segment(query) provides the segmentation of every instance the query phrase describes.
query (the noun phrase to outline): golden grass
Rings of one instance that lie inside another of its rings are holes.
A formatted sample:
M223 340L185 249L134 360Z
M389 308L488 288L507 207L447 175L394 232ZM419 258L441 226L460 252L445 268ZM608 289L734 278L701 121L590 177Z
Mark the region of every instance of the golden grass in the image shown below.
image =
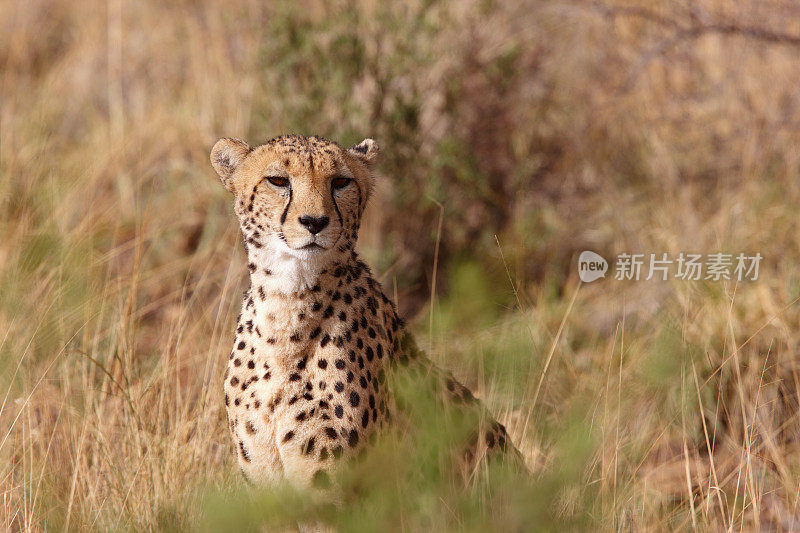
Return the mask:
M229 200L207 163L208 148L223 134L257 139L300 128L349 142L376 135L388 159L362 237L362 249L405 309L420 310L414 328L435 358L473 387L507 425L538 479L548 479L550 519L582 515L600 529L799 529L800 525L800 334L800 236L796 206L800 204L799 65L793 35L800 35L800 12L789 2L665 2L616 5L585 2L409 2L389 8L364 0L353 7L221 2L140 3L40 0L0 3L0 513L0 531L151 529L202 522L202 490L232 490L240 481L225 426L220 381L246 272ZM610 258L621 252L759 252L765 257L758 282L600 282L579 286L573 260L585 248ZM317 55L339 46L366 63L358 68ZM566 468L576 473L554 482L548 473ZM417 300L429 291L438 296L432 309Z

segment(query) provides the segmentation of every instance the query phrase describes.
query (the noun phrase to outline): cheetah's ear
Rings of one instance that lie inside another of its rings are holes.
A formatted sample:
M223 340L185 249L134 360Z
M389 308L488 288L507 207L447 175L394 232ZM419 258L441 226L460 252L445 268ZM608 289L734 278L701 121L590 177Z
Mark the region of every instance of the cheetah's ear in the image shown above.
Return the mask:
M241 163L251 150L248 144L241 140L232 138L222 138L217 141L211 150L210 159L212 165L226 189L231 192L234 192L233 184L231 179L236 169Z
M379 151L378 144L373 139L367 138L348 149L348 153L356 157L360 161L365 164L368 168L372 168L377 158Z

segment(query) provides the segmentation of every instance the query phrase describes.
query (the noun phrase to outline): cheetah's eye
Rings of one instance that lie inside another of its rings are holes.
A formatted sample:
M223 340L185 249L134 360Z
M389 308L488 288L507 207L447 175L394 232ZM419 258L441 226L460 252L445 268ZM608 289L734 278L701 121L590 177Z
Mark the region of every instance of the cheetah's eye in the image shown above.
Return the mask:
M289 181L286 177L276 176L267 176L266 179L274 186L283 188L289 186Z
M347 186L352 180L351 178L340 176L334 177L331 183L332 188L335 190L341 189Z

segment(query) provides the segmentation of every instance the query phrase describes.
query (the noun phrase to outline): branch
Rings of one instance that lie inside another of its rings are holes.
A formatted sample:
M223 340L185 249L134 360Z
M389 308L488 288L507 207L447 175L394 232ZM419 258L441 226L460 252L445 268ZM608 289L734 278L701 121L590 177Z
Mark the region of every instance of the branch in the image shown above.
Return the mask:
M690 14L690 24L664 16L651 9L633 6L606 5L601 2L588 2L588 6L609 18L626 17L643 19L664 27L674 28L679 33L694 38L710 33L715 33L723 35L739 35L770 43L794 46L800 46L800 35L781 32L758 26L753 26L731 22L719 22L703 23L696 14Z
M647 7L611 5L596 1L591 1L582 5L601 13L605 17L614 19L619 17L641 19L670 30L670 34L661 40L653 47L644 53L620 88L624 91L633 87L643 70L655 59L663 56L684 41L691 41L710 34L716 34L726 36L739 36L772 44L800 47L800 35L776 31L768 28L725 21L705 21L705 16L701 16L693 10L689 11L688 21L663 15Z
M701 32L710 33L716 33L726 35L739 35L770 43L781 44L793 46L800 46L800 36L786 33L773 31L767 28L756 27L731 23L716 23L701 26L698 28Z

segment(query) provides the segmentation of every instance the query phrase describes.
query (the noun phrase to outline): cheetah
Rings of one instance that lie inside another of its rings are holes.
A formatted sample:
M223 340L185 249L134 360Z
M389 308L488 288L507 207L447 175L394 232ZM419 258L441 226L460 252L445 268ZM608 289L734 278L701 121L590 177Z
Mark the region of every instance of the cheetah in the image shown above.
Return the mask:
M243 476L253 485L270 486L285 482L302 490L325 489L335 468L368 447L369 439L394 420L397 408L387 376L405 369L434 386L444 403L479 413L472 437L458 457L468 475L484 456L519 456L504 427L493 419L479 401L450 374L437 368L415 345L394 305L355 250L362 215L373 188L373 171L379 150L375 141L367 139L348 149L317 136L279 136L253 149L242 140L227 138L218 139L211 152L211 162L225 188L235 196L234 204L248 261L250 288L245 292L232 350L224 377L224 398L230 430Z

